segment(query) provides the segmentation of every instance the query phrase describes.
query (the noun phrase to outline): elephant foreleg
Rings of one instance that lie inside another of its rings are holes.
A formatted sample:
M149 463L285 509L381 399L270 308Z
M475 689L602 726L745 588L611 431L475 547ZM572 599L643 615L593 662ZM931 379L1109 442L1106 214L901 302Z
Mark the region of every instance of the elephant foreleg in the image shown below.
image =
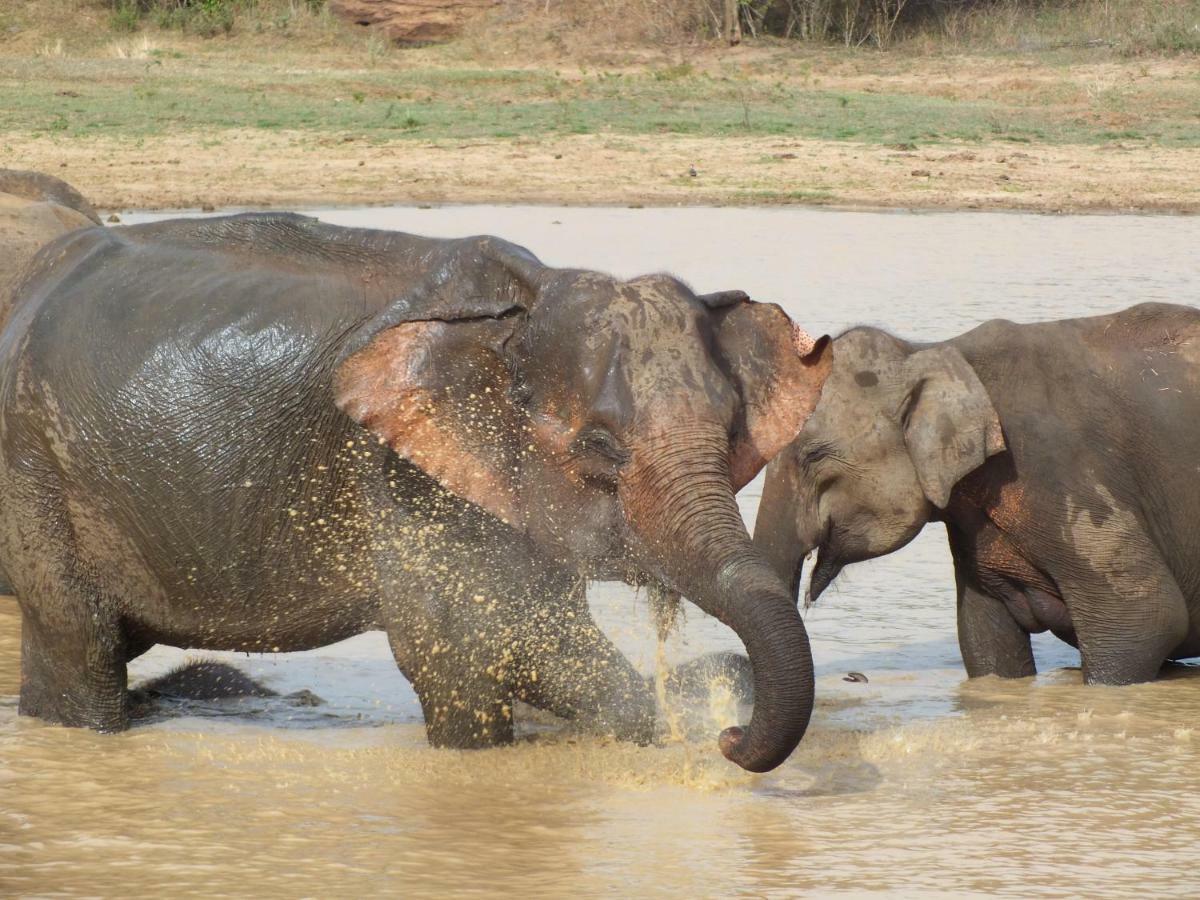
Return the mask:
M532 619L522 638L513 683L517 696L526 702L620 739L648 743L654 739L655 713L654 695L644 679L592 619L584 595L584 584L573 587L571 601L546 610Z
M1029 633L1017 622L1002 602L984 592L956 560L955 568L958 595L957 618L960 651L969 678L991 675L1007 678L1020 678L1036 674L1036 666L1032 651Z
M402 672L411 682L421 704L428 740L433 746L460 749L475 749L511 743L513 739L512 692L494 666L481 666L463 642L433 639L417 642L401 639L389 630L389 642L398 665Z

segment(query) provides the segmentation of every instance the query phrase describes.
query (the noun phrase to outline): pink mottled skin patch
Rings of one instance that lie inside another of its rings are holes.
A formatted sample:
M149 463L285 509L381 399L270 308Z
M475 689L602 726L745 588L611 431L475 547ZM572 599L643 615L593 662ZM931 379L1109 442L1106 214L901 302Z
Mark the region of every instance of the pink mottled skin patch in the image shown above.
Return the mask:
M793 344L798 352L803 357L811 353L815 346L816 341L807 331L793 321L792 328Z

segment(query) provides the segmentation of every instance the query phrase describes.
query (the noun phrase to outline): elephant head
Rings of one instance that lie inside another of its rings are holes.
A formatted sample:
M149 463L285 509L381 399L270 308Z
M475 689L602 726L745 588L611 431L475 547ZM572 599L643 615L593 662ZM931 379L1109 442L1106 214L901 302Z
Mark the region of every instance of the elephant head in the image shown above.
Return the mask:
M779 575L790 582L792 598L798 596L803 559L816 549L818 553L806 600L815 601L847 564L884 555L907 545L938 510L945 508L956 483L1006 446L998 415L979 377L958 349L946 343L919 349L877 329L858 328L834 340L832 369L817 407L797 438L769 464L754 540Z
M816 404L829 364L825 338L814 346L776 306L750 302L740 291L700 296L670 276L653 275L626 282L593 272L548 268L522 249L494 238L457 241L427 280L398 299L351 337L336 373L335 394L340 408L445 487L526 534L593 577L658 583L680 592L735 630L746 645L754 669L756 705L750 726L722 733L724 755L748 769L766 771L784 760L804 734L812 704L812 668L806 632L784 585L752 546L733 496L799 429Z

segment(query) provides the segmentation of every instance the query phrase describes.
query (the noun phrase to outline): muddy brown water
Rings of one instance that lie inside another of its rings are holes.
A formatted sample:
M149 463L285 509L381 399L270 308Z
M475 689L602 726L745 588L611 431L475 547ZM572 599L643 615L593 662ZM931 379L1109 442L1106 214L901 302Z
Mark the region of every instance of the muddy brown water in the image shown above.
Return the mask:
M851 569L807 616L818 673L818 702L809 735L788 763L768 776L749 776L719 758L713 738L732 713L716 702L702 737L646 748L615 744L539 724L515 747L471 754L428 749L415 700L377 632L309 653L249 657L218 653L281 692L309 687L328 701L310 709L271 699L200 704L190 714L108 737L16 718L20 626L13 601L0 599L0 895L260 896L609 895L681 896L823 894L1118 896L1194 892L1200 821L1200 672L1184 670L1153 684L1121 689L1081 687L1077 653L1049 637L1034 641L1042 675L1023 681L966 680L956 651L952 573L941 527L931 527L902 553ZM1200 301L1200 219L702 209L471 208L328 210L326 220L450 236L491 231L528 245L551 264L597 267L625 275L668 268L706 289L737 287L778 302L814 333L882 322L911 337L944 338L994 315L1024 321L1109 311L1141 300ZM621 586L597 585L592 605L607 630L646 673L655 669L655 645L644 598ZM673 661L739 645L723 627L692 609L666 651ZM131 665L132 683L163 672L188 654L161 646ZM759 481L739 498L752 522ZM869 683L843 682L846 671L865 672Z

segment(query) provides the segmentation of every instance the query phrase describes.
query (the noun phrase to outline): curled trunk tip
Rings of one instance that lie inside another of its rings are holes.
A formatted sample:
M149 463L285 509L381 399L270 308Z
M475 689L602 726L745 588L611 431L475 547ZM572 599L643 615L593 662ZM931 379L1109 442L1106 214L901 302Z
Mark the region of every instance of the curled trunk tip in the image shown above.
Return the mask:
M754 712L748 725L724 731L718 741L722 753L735 764L754 772L770 771L786 759L804 736L814 703L811 653L804 625L788 588L752 544L736 503L730 472L728 434L722 426L694 426L673 428L656 452L641 454L642 463L623 475L622 500L630 526L638 534L645 552L670 586L733 630L745 645L754 673Z

